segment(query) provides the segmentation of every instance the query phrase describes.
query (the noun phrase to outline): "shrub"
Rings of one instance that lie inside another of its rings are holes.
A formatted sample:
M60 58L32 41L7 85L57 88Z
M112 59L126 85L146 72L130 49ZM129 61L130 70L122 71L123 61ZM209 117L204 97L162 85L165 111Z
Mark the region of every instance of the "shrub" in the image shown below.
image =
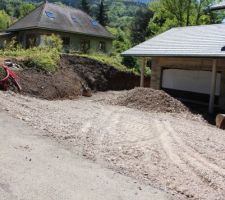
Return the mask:
M33 48L29 50L29 55L27 55L26 62L26 64L30 67L35 67L42 70L49 72L53 72L57 70L58 64L59 64L60 56L59 52L55 49L47 49Z
M52 48L56 49L60 52L62 51L63 47L63 43L62 39L58 36L54 34L53 34L49 36L44 36L44 42L42 46L44 48Z
M30 67L34 67L48 72L52 72L56 71L60 60L60 52L62 48L62 41L59 37L55 35L50 35L52 36L46 36L45 39L44 45L37 47L26 49L21 48L21 46L17 45L15 39L12 39L6 46L4 50L0 50L0 56L21 57L23 57L25 61L25 64L29 66Z

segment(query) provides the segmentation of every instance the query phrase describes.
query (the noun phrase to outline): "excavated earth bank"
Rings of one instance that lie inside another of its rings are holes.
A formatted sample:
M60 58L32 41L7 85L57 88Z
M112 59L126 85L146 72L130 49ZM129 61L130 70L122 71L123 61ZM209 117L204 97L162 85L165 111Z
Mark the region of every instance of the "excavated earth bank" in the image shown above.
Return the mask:
M132 73L119 71L113 67L109 65L87 58L78 56L62 55L59 68L56 72L52 74L41 71L34 68L26 68L26 65L24 70L16 72L20 79L20 83L23 89L22 93L33 96L50 100L59 99L71 99L76 97L82 95L83 90L89 88L93 91L121 90L127 89L131 89L139 85L139 81L140 77Z

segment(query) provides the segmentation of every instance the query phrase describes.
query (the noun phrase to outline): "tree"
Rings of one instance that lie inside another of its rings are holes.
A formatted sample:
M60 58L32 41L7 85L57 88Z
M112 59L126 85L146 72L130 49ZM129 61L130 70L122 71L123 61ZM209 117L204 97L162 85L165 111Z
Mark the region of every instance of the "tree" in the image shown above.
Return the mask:
M89 4L87 0L81 0L80 5L80 9L87 13L88 14L90 14L90 8Z
M0 10L0 31L2 31L6 29L11 23L11 19L9 15L3 10Z
M30 3L24 3L26 4L22 4L19 8L19 17L18 15L19 18L23 17L33 10L34 8L35 10L35 8L34 4Z
M97 17L98 22L103 26L107 26L106 25L108 21L108 17L106 12L106 8L104 4L104 0L101 0L99 7L99 9Z
M132 44L135 45L136 45L146 40L146 36L147 37L151 35L151 33L148 28L148 26L149 22L153 15L152 11L151 11L148 9L144 8L140 8L136 13L133 21L131 27L131 36L130 34Z
M149 29L155 34L157 34L165 31L173 27L184 26L204 24L209 24L214 23L220 21L218 17L218 15L213 13L206 9L215 1L213 0L160 0L158 1L154 1L154 2L150 4L150 9L152 9L154 13L154 15L149 24Z

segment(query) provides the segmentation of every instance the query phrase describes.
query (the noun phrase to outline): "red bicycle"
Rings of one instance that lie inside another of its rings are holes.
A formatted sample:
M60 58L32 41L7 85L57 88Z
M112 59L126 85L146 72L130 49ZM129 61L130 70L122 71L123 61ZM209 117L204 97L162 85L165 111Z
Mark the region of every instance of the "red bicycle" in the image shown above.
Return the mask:
M5 76L4 78L0 80L0 87L5 91L7 91L10 86L11 88L11 85L14 89L16 88L19 92L21 91L21 87L19 83L18 82L18 78L16 74L6 66L4 65L0 65L0 67L4 70L6 75Z

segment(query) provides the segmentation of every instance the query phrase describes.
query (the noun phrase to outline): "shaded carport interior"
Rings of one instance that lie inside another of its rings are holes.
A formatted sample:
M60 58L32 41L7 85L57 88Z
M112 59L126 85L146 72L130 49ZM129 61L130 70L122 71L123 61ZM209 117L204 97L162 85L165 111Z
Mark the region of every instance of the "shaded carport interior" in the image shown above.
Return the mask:
M222 84L225 81L224 76L225 71L223 72L225 65L225 53L224 49L225 43L225 24L217 24L215 25L208 25L174 28L153 38L134 47L122 53L123 56L134 56L142 58L141 73L141 77L140 86L143 86L144 82L144 69L146 65L146 59L152 59L152 64L151 87L155 89L162 89L162 71L167 68L167 61L173 59L174 61L174 67L169 65L169 68L174 69L172 68L179 69L179 66L175 66L179 59L181 65L180 69L185 69L184 65L188 66L190 62L194 63L194 62L198 63L193 70L200 71L210 71L210 77L209 100L208 104L210 113L213 113L215 104L216 96L218 73L222 73L221 74L223 78ZM155 84L153 79L159 79L160 84ZM160 65L160 61L164 60L164 66ZM221 91L225 91L224 85L221 86ZM158 70L158 77L154 77L154 76ZM186 67L189 71L191 68ZM207 68L203 68L206 64ZM225 104L225 101L222 102Z

